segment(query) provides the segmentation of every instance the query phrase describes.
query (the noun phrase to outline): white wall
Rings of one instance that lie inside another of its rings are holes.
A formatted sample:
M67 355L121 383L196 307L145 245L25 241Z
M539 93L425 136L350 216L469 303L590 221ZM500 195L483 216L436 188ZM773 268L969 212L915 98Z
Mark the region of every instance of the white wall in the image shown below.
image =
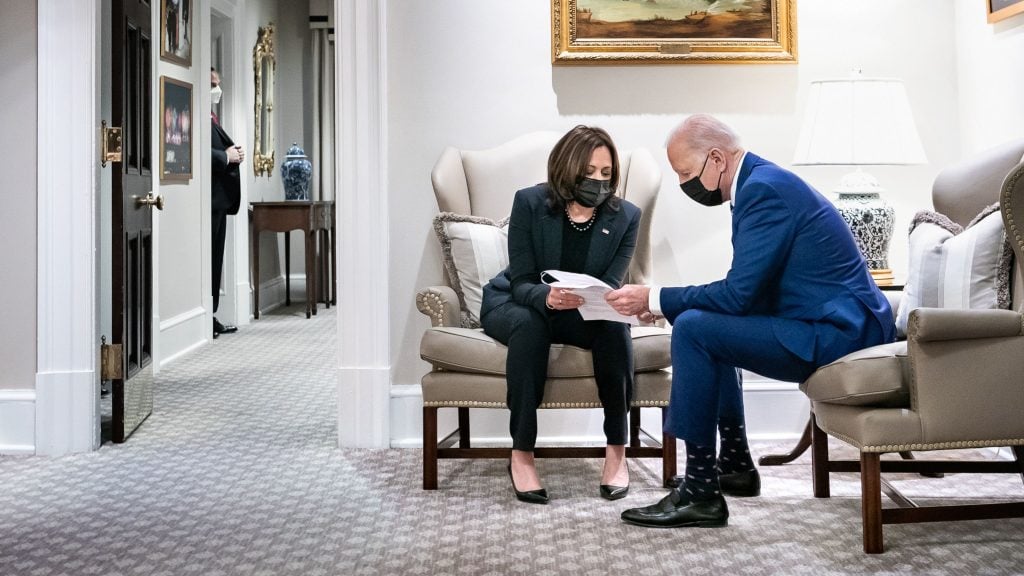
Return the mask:
M3 280L3 304L0 308L0 453L32 453L35 445L35 398L37 355L37 162L38 134L37 111L38 90L37 71L37 2L6 2L0 5L0 36L5 47L0 53L0 107L0 125L5 127L7 136L0 141L0 154L9 170L0 185L0 267Z
M309 5L305 2L289 2L287 9L279 10L277 25L278 30L277 51L277 91L278 99L275 103L275 111L279 114L277 123L276 170L279 186L278 199L284 200L284 187L280 180L280 168L292 143L298 143L309 157L312 153L313 145L307 138L313 135L310 128L312 99L312 72L310 55L311 43L309 24ZM295 282L295 277L305 275L304 246L300 232L294 232L291 244L291 267L290 272L293 277L293 290L305 285L301 282ZM279 236L283 257L283 236ZM284 274L283 262L278 273Z
M192 178L187 182L159 182L160 129L153 130L154 169L153 183L154 193L165 197L165 208L161 211L154 210L154 227L157 274L155 324L161 331L157 339L156 362L164 363L205 342L210 336L206 314L212 303L209 289L210 281L209 227L210 216L209 189L210 157L208 151L210 146L209 45L209 28L210 18L208 2L194 2L191 13L192 64L188 67L156 58L153 92L159 102L161 75L192 84L192 155ZM160 25L159 3L153 3L154 53L159 54L159 33L166 32ZM153 126L162 126L158 104L154 107Z
M1020 73L1024 68L1024 13L993 24L987 24L984 7L957 1L954 18L957 43L957 65L959 96L959 126L961 134L961 149L965 155L985 149L1009 140L1024 137L1024 108L1021 104L1024 93L1024 76Z
M439 250L429 224L436 208L429 181L430 168L446 145L469 149L491 147L526 131L545 129L565 130L578 123L598 124L609 130L621 149L651 148L663 166L664 183L653 225L654 282L665 284L700 283L720 278L731 260L728 209L708 210L684 199L660 149L668 130L687 114L703 111L717 115L735 127L750 150L786 166L792 158L807 84L814 79L843 76L856 66L867 75L904 78L930 163L923 166L873 169L897 210L896 239L890 256L898 273L906 268L906 249L900 237L915 210L930 206L930 184L935 172L960 154L953 3L930 0L863 0L856 2L801 0L798 4L799 65L552 66L550 62L550 2L485 3L472 0L439 0L428 3L403 1L389 3L387 38L390 206L393 212L391 277L393 385L417 384L429 366L418 358L419 337L429 321L415 310L414 295L418 288L441 282ZM845 170L803 167L795 170L824 192L833 187Z
M36 171L37 135L37 50L36 2L6 2L0 5L0 36L5 47L0 53L0 102L0 126L4 126L7 136L0 141L0 155L8 169L0 185L0 260L0 268L3 272L3 304L0 311L0 389L27 389L35 387L36 358L36 280L37 190Z

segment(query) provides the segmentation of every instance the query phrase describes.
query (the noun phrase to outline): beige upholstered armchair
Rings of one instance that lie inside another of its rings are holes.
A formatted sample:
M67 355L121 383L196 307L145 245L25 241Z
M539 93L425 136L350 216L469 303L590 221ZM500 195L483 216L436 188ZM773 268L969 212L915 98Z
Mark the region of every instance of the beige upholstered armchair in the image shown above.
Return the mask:
M1011 309L960 310L937 308L919 308L910 312L906 340L856 352L818 370L800 387L812 401L812 464L815 497L829 497L829 472L861 472L864 551L870 553L883 552L882 524L949 520L1024 517L1024 503L918 507L881 479L880 472L1004 472L1024 475L1024 305L1024 278L1021 273L1024 254L1024 139L993 150L941 172L933 185L934 209L964 227L987 206L998 201L1014 260L1006 279L1010 281ZM983 461L879 459L882 454L940 450L993 448L1011 446L1015 461L992 458ZM829 460L827 436L838 438L860 450L860 462ZM898 506L882 508L881 493L883 487Z
M425 288L416 295L417 308L430 318L431 325L422 336L420 354L433 368L422 379L423 405L424 489L437 489L437 458L509 458L511 448L472 447L468 416L471 408L506 409L505 347L482 333L466 304L470 298L456 294L457 282L446 272L447 285ZM562 134L552 132L529 133L492 149L474 151L446 148L432 171L433 188L440 211L499 221L509 215L515 191L546 180L547 155ZM667 408L670 388L670 332L659 327L634 327L633 334L636 373L630 417L630 441L626 457L662 458L663 480L667 482L676 472L675 439L665 436L660 445L640 428L640 408L648 407ZM650 233L651 220L661 180L660 170L648 150L620 151L620 193L643 210L637 247L626 281L641 284L649 279L651 264ZM552 345L545 395L540 408L600 408L590 351L566 345ZM603 457L605 449L596 447L538 447L536 457ZM459 428L438 442L437 422L439 408L457 408Z

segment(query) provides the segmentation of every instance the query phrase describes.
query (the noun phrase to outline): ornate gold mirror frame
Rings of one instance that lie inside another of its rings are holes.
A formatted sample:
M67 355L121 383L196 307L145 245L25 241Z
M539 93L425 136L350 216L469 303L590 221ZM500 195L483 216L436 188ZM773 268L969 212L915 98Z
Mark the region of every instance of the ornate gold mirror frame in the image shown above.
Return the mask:
M265 175L269 177L272 173L274 165L274 136L273 123L274 73L276 65L274 50L274 26L272 23L259 28L257 41L253 53L253 61L255 80L255 141L252 165L256 176Z

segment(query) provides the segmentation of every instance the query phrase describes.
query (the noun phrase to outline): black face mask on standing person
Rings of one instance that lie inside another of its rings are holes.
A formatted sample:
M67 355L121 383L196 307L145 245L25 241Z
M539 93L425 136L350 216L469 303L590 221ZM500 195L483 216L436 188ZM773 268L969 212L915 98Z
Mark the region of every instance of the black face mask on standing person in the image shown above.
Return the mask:
M598 206L604 202L612 193L609 180L598 180L584 177L575 191L573 196L575 201L584 207L591 208Z
M705 206L713 207L722 204L724 201L720 186L722 174L720 174L716 189L710 190L706 188L700 179L710 157L710 152L706 158L700 174L680 184L681 190L688 196L695 201Z

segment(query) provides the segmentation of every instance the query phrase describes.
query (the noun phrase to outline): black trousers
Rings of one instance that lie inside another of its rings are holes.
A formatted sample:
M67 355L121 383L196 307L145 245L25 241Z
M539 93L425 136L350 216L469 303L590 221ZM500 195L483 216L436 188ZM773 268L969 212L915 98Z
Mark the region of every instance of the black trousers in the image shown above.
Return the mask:
M212 255L211 261L212 263L212 284L213 312L216 313L219 306L219 298L221 289L223 264L226 236L226 223L227 213L223 211L216 210L212 211L211 225Z
M507 403L511 412L510 430L514 450L533 451L537 435L537 409L543 399L550 345L555 342L592 350L595 378L604 412L604 432L609 445L625 445L628 437L627 414L633 391L633 352L629 325L607 321L584 321L576 310L542 313L533 308L510 302L491 310L482 320L484 332L508 347L506 372L507 386Z

